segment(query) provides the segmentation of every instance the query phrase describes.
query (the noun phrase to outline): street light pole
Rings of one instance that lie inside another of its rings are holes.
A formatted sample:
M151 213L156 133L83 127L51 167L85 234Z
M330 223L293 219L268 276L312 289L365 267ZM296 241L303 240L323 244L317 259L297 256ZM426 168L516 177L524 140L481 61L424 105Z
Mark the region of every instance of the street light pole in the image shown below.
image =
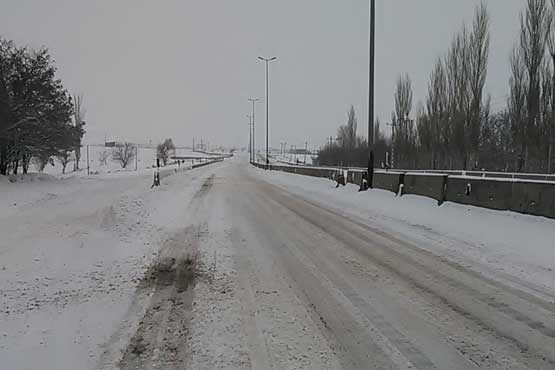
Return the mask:
M373 151L374 139L374 96L375 90L374 86L375 82L375 0L370 0L370 24L369 57L369 88L368 115L368 143L370 151Z
M252 116L247 114L246 116L249 118L249 124L248 122L249 130L249 158L250 162L253 162L252 157L253 159L252 146Z
M269 62L277 59L277 57L266 58L259 56L258 59L265 62L266 68L266 169L270 168L269 167Z
M255 103L259 101L259 99L257 98L249 98L248 100L253 103L252 104L252 155L253 163L255 160L255 152L256 154L255 145Z

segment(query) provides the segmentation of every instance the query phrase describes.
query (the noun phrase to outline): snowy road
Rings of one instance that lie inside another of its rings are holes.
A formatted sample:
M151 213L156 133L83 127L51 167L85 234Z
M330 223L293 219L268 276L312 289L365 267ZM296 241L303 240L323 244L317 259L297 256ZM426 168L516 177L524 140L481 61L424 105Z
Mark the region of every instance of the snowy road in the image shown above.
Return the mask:
M486 244L478 254L471 238L460 244L461 235L432 223L430 214L421 216L421 224L409 226L419 231L413 238L401 216L381 211L377 200L374 208L362 204L363 195L347 189L334 190L331 181L251 169L242 157L190 173L171 176L161 192L148 195L138 192L128 196L129 201L141 199L141 205L120 207L122 220L138 220L125 214L148 210L148 215L142 218L146 232L139 233L146 241L159 244L133 248L125 258L99 258L119 274L134 276L137 282L110 295L101 289L92 296L110 302L122 312L96 304L97 318L106 315L102 333L97 333L99 323L77 320L89 303L76 300L70 310L60 309L57 324L66 319L69 326L79 322L78 332L100 343L101 354L93 351L86 368L155 369L427 369L555 369L555 298L552 254L545 252L542 261L522 258L521 267L530 269L529 275L500 269L515 264L515 253L500 254L501 243L491 252ZM19 342L30 343L29 332L45 336L41 329L53 313L40 307L24 316L32 320L14 319L14 323L31 325L16 337ZM34 368L16 365L25 354L3 337L0 357L9 359L12 368ZM522 233L554 227L551 221L531 222L512 217L506 221L508 225L520 224ZM506 216L493 213L482 218L492 222L492 232L481 240L493 240L494 221ZM30 261L26 283L31 283L34 255L20 257ZM88 353L68 354L76 361L87 361ZM127 273L114 265L119 260L130 262ZM369 212L364 215L355 205L347 206L355 198ZM69 369L68 361L60 360L64 366L40 366L49 369ZM50 237L65 241L59 227ZM151 256L141 264L134 261L142 255ZM11 242L27 240L24 232ZM95 244L106 253L101 238ZM11 321L1 319L2 330ZM116 239L125 244L125 233ZM87 267L78 264L75 274ZM95 284L80 286L77 293ZM110 250L127 250L121 246ZM75 345L77 349L93 348ZM129 240L142 240L135 235Z
M555 357L555 307L552 303L484 276L389 233L375 229L366 220L338 212L326 205L326 200L316 203L267 182L262 172L236 166L224 169L211 180L211 189L204 194L207 241L198 245L201 276L205 276L215 266L215 276L197 281L191 326L192 352L191 369L231 368L284 369L360 369L379 368L458 369L487 368L496 369L553 368Z

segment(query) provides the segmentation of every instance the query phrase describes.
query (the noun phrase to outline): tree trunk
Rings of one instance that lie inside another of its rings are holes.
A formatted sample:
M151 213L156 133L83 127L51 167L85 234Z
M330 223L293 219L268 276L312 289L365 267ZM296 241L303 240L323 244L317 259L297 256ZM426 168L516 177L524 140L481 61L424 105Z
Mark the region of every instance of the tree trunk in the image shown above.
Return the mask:
M76 148L75 146L75 156L74 171L78 171L79 169L79 165L81 154L81 148L79 144Z
M551 117L549 129L549 136L548 157L547 171L550 175L552 172L552 162L553 132L553 128L555 124L555 54L551 54L552 59L554 68L552 78L552 98Z
M0 140L0 175L7 175L8 167L8 149L6 140Z
M19 159L17 156L16 159L15 158L12 164L13 168L13 174L16 175L18 174L19 160Z

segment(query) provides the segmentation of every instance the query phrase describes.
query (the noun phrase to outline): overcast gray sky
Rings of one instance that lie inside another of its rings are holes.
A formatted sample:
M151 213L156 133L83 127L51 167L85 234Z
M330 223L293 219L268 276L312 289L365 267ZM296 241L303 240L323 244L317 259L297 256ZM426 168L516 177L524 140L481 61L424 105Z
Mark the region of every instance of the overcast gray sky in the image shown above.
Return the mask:
M345 120L347 109L354 104L359 121L359 133L366 135L367 120L368 32L368 0L161 0L157 1L133 0L0 0L0 35L23 45L49 47L57 63L59 76L70 91L84 93L87 116L87 142L102 142L106 133L110 138L140 142L156 141L171 136L177 144L189 144L193 137L224 145L246 145L248 137L249 96L264 98L264 66L256 56L278 56L278 60L270 66L270 143L278 148L281 141L300 145L308 140L311 146L320 146ZM413 81L415 104L425 96L428 77L435 59L446 51L453 34L466 22L471 22L476 0L377 0L376 111L382 121L388 121L392 110L395 79L399 73L409 73ZM490 64L486 90L492 94L494 108L504 106L508 77L508 56L518 32L518 14L524 6L524 0L487 0L492 19ZM257 105L257 141L262 145L264 134L264 103Z

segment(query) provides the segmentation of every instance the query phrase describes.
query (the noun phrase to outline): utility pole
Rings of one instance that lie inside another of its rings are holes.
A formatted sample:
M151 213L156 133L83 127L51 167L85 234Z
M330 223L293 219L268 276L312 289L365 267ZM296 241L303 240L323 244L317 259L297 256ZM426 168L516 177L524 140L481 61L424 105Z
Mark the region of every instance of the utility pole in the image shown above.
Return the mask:
M193 137L192 148L193 153L195 150L195 140Z
M375 0L370 0L370 18L369 63L369 78L368 125L368 134L369 156L367 172L367 179L370 190L373 188L374 164L374 105L375 95L374 97L375 89Z
M87 175L90 175L90 169L89 154L89 145L87 145Z
M265 62L266 68L266 169L270 168L269 167L269 62L277 59L277 57L266 58L258 56L258 59Z
M370 0L370 24L369 67L369 90L368 113L368 143L370 151L374 150L373 149L374 141L374 94L375 90L374 86L375 82L375 0Z
M250 158L250 162L253 162L252 143L252 116L247 114L246 116L249 118L249 125L248 123L249 129L249 143L248 150Z
M306 164L307 152L308 146L308 142L305 142L305 146L304 161L305 166Z
M252 102L252 152L253 162L255 159L255 155L254 153L256 152L255 147L255 103L259 101L259 99L257 98L251 98L247 99L251 102Z

